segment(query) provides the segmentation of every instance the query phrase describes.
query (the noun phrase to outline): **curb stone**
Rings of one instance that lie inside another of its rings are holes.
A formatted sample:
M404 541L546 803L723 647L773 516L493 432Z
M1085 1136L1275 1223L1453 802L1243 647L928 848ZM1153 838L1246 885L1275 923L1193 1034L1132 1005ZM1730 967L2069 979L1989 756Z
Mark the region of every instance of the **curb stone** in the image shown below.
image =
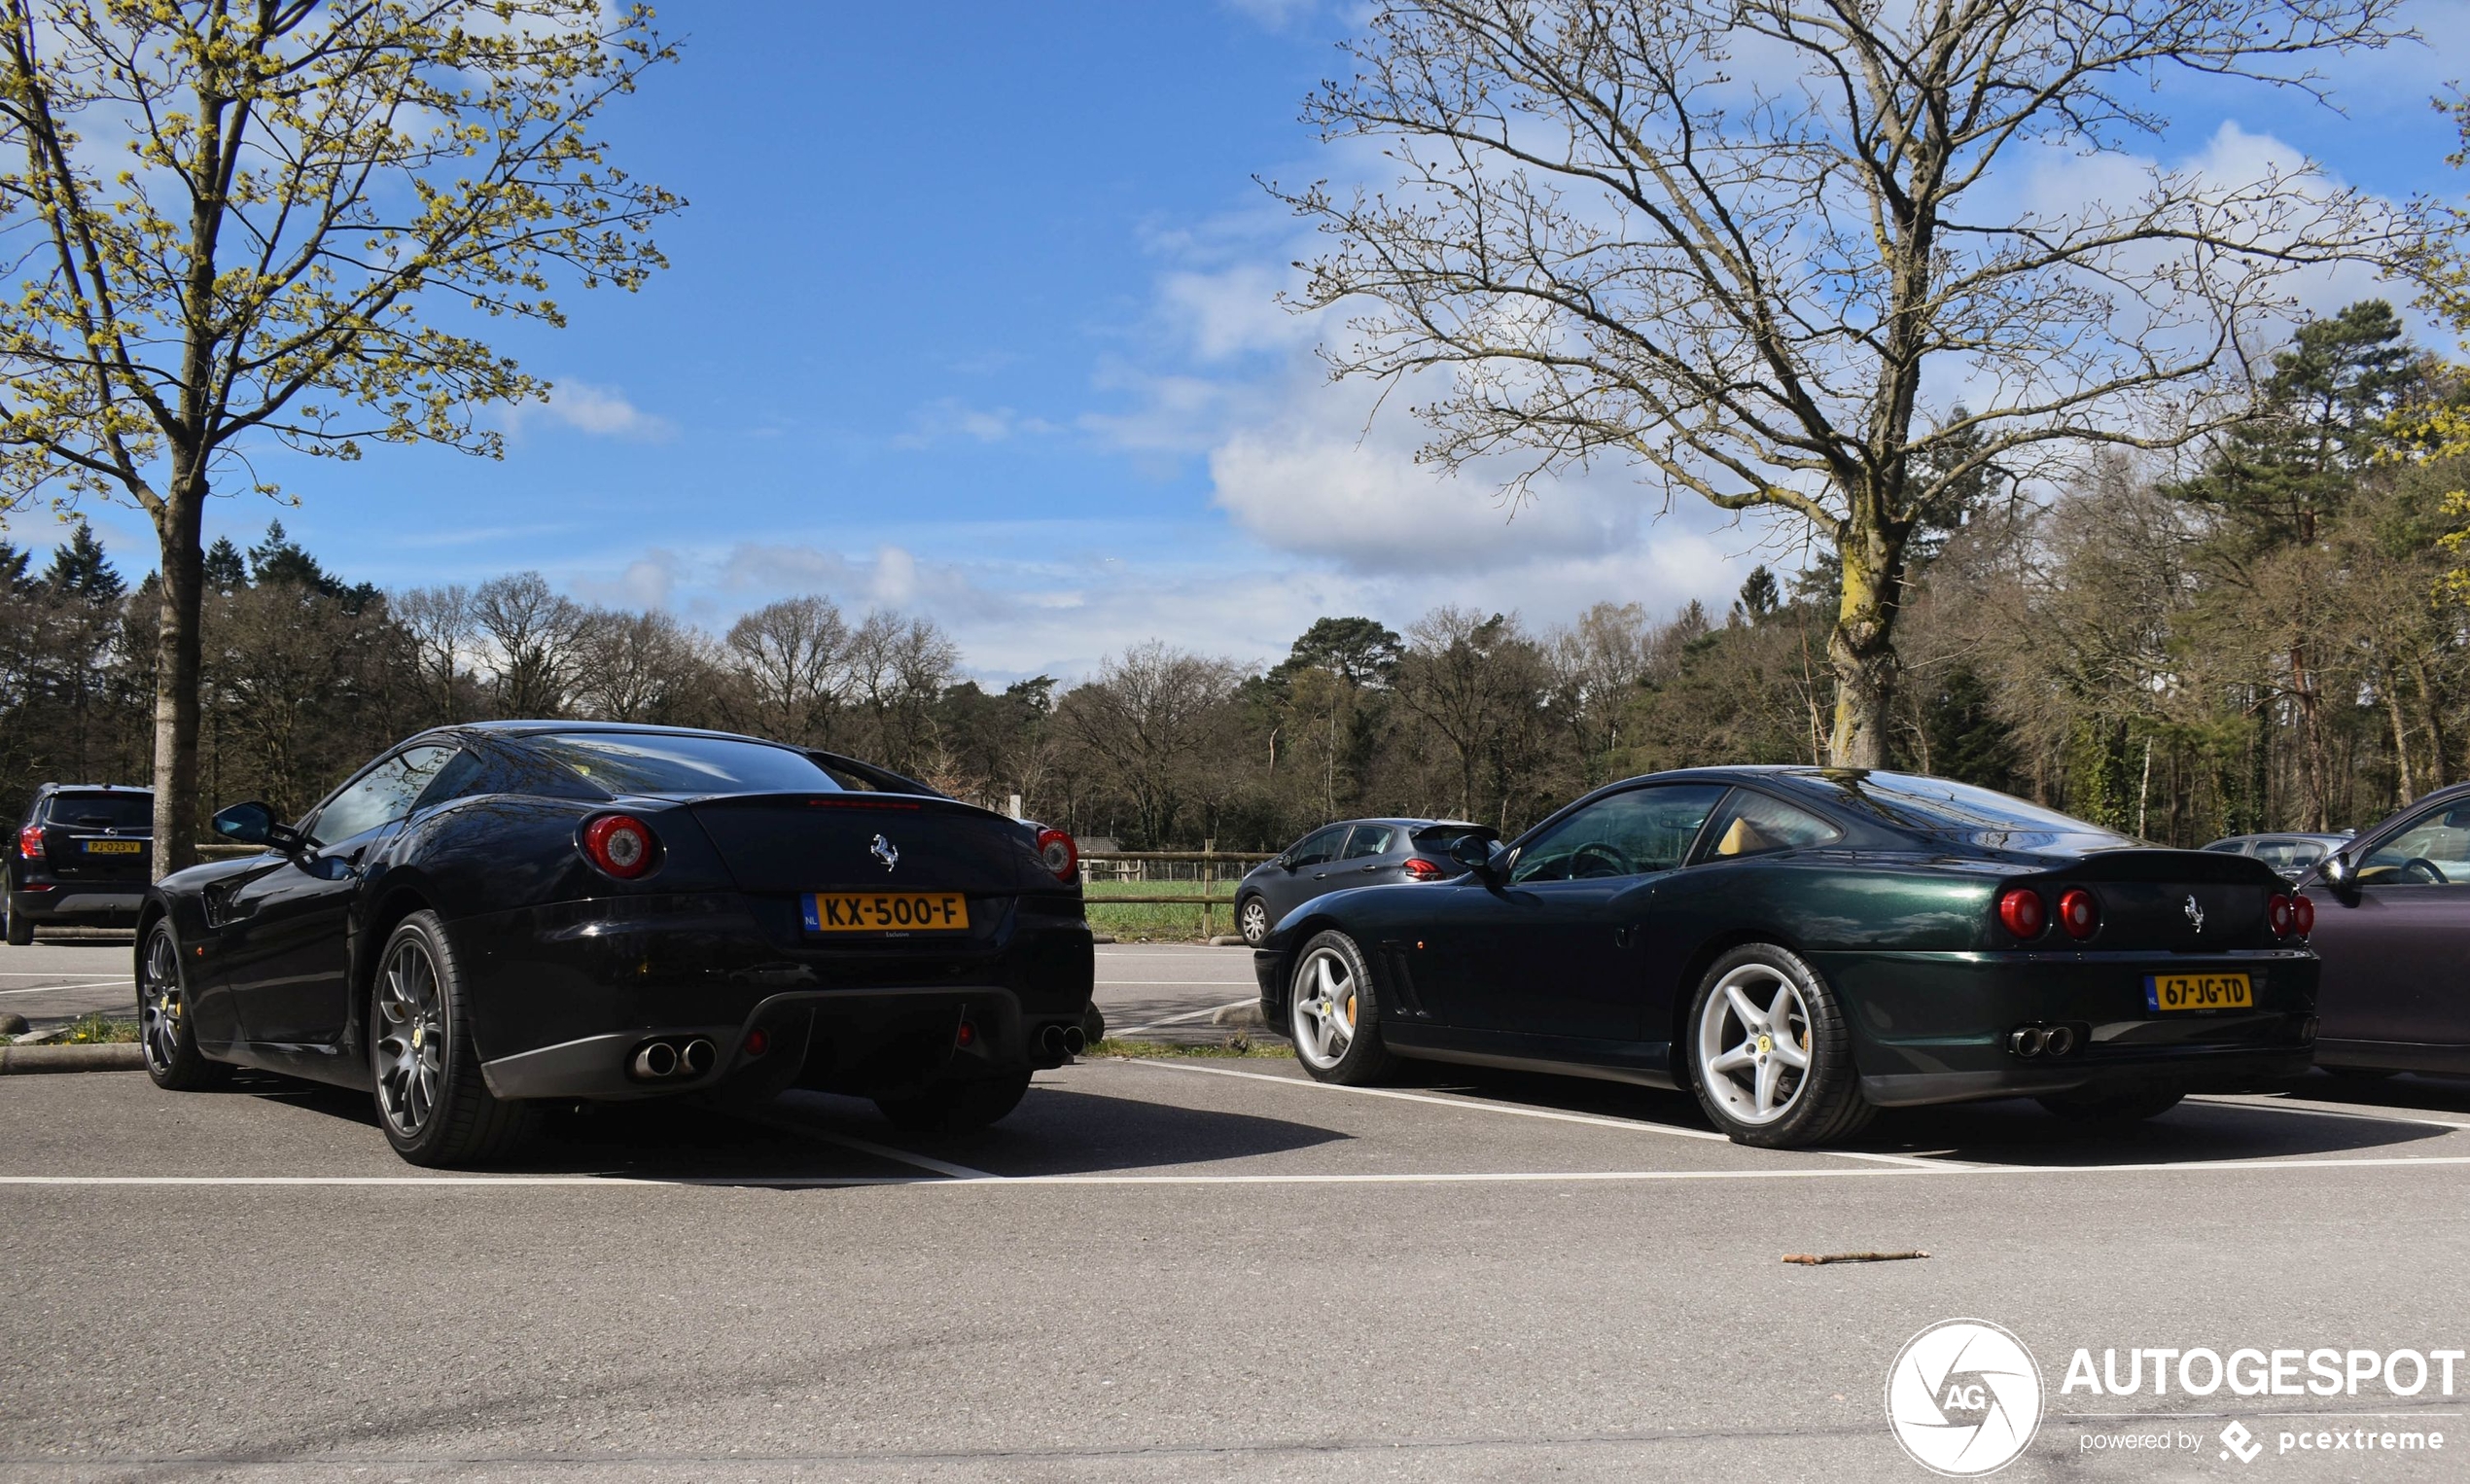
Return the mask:
M1248 941L1240 936L1221 935L1212 936L1206 940L1209 946L1223 947L1242 947L1249 946Z
M1257 1001L1224 1007L1214 1012L1211 1021L1212 1025L1258 1029L1266 1029L1266 1023Z
M143 1048L134 1042L62 1045L0 1046L0 1075L144 1070Z

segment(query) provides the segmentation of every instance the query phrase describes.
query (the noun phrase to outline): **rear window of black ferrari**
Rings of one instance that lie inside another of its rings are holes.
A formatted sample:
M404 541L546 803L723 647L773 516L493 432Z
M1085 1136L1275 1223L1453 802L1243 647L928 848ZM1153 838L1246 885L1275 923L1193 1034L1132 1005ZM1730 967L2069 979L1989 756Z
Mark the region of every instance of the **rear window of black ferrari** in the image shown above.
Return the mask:
M153 817L152 794L116 791L112 793L64 793L52 795L47 816L51 825L74 829L150 830Z
M1823 774L1818 776L1849 803L1904 828L1924 831L1964 833L1994 831L2044 834L2111 834L2100 828L1994 791L1933 777L1872 771L1865 774Z
M729 738L625 732L579 732L537 735L526 739L527 745L611 794L692 795L784 792L841 792L840 784L804 754L785 747Z

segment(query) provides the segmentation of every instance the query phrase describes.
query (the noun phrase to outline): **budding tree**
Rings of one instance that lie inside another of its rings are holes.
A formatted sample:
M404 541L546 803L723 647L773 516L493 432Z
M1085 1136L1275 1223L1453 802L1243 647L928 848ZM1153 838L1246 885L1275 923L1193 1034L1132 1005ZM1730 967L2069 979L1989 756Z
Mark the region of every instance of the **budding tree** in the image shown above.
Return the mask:
M476 418L486 405L546 396L547 388L471 333L493 317L563 324L547 280L561 268L584 286L637 287L662 261L646 229L680 200L611 166L594 132L607 106L669 54L641 7L610 12L593 0L0 0L0 225L16 282L0 320L0 513L49 488L61 503L91 495L129 500L151 516L161 546L154 747L159 870L194 859L203 502L255 440L348 461L369 442L430 442L494 456L500 437Z
M1378 141L1400 176L1393 190L1280 193L1333 238L1298 302L1355 308L1346 337L1323 348L1334 374L1407 384L1433 432L1423 455L1446 469L1508 454L1514 499L1545 473L1626 460L1659 492L1800 518L1841 560L1842 587L1829 647L1836 695L1828 752L1842 766L1882 763L1908 546L1917 528L1991 466L2028 478L2072 446L2173 447L2237 420L2248 349L2279 342L2293 309L2294 274L2327 262L2390 260L2403 234L2395 215L2298 159L2218 174L2137 159L2127 147L2162 134L2154 88L2174 72L2240 79L2325 102L2316 59L2399 39L2398 0L1393 0L1352 48L1356 70L1306 104L1325 138Z

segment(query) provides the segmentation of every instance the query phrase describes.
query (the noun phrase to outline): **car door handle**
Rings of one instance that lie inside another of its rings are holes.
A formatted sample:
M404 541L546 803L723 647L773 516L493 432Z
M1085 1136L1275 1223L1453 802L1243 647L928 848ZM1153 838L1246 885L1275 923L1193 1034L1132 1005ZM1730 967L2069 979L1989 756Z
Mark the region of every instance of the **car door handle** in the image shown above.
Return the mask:
M1378 871L1384 868L1382 865L1376 863L1359 867L1361 871L1367 873Z
M1616 927L1613 932L1615 947L1626 949L1632 945L1637 930L1635 925Z

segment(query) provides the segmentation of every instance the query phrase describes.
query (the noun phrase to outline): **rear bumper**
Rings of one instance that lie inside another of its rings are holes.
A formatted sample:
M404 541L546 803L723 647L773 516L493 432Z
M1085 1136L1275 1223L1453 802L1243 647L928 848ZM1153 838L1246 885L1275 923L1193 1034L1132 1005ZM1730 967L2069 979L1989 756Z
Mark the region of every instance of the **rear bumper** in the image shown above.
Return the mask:
M1987 953L1812 953L1807 957L1852 1009L1861 1092L1874 1104L1900 1106L2167 1085L2191 1090L2232 1090L2298 1076L2312 1060L2317 960L2306 950L2255 950L2201 956L2105 952ZM2245 972L2253 987L2253 1007L2169 1014L2155 1014L2141 999L2147 973ZM2068 1027L2075 1044L2065 1055L2024 1055L2010 1047L2011 1033L2025 1026Z
M960 989L811 992L775 995L759 1001L740 1021L698 1025L642 1026L591 1035L481 1063L484 1078L497 1097L518 1099L576 1098L608 1102L717 1089L760 1100L800 1084L826 1090L875 1092L951 1079L998 1076L1054 1062L1043 1057L1014 995L999 987L973 986ZM654 1041L677 1044L698 1038L712 1042L717 1058L708 1073L653 1078L637 1075L632 1066L640 1049ZM960 1027L970 1025L969 1045L960 1045Z
M74 923L100 926L134 926L144 898L145 882L88 882L53 880L30 882L10 891L11 909L33 922L47 924Z
M491 1090L510 1098L631 1099L710 1090L761 1098L794 1085L878 1096L955 1078L1001 1076L1060 1060L1043 1034L1050 1028L1078 1027L1089 1006L1095 959L1084 921L1006 912L989 934L965 940L878 941L855 948L785 935L760 902L729 893L560 904L462 920L448 927L460 966L472 984L476 1042ZM635 1052L653 1040L682 1044L698 1038L712 1042L715 1063L707 1073L648 1078L633 1071Z

